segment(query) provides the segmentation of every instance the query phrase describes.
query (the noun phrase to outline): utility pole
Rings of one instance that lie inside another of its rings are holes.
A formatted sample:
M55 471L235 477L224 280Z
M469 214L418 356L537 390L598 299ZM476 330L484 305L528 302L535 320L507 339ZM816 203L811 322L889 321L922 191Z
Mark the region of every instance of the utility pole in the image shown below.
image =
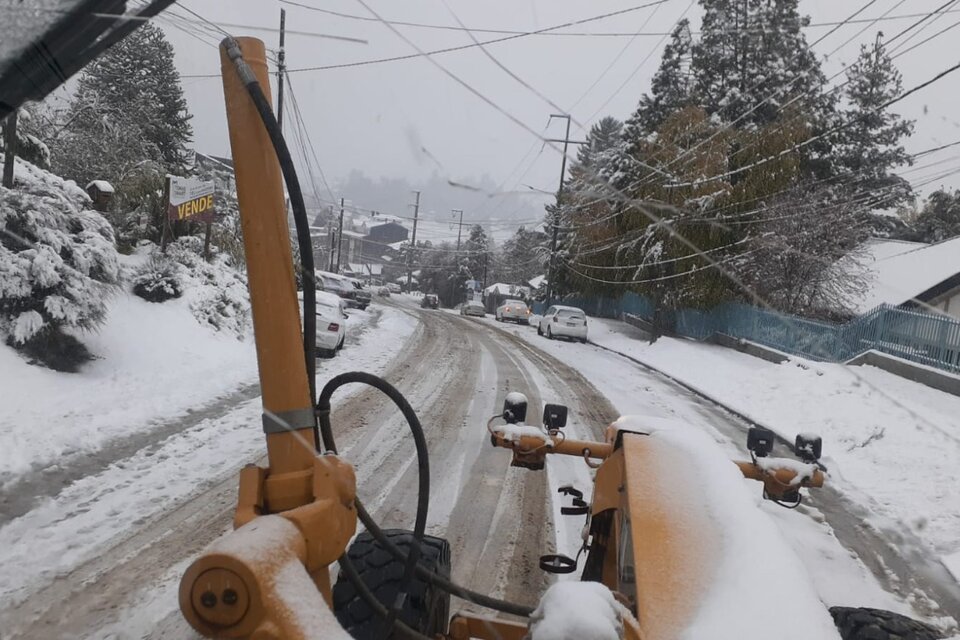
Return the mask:
M420 191L414 191L416 198L415 202L412 206L414 207L414 218L411 244L407 256L407 277L406 282L408 292L411 288L412 276L412 255L416 248L416 238L420 197Z
M458 254L460 249L461 243L461 236L463 221L463 210L457 209L452 209L451 212L453 216L459 213L458 233L456 250Z
M340 200L339 224L337 248L337 254L336 269L335 274L340 272L342 249L343 224L344 216L344 199L342 196Z
M18 111L14 109L8 116L3 124L4 142L5 149L4 154L4 168L2 180L2 185L7 188L12 188L14 183L14 174L16 143L17 138L16 134Z
M332 215L332 206L329 210L329 222L328 227L330 239L329 262L328 271L333 272L334 264L334 259L336 239L336 234L334 231L334 227Z
M550 119L558 118L566 120L566 132L563 140L547 140L551 142L563 142L563 153L559 185L557 193L557 209L554 215L549 267L547 277L546 297L545 306L550 307L556 270L555 265L560 217L560 210L564 185L568 145L572 142L577 145L579 143L569 140L571 118L569 114L551 114Z
M279 129L282 131L283 117L284 78L285 70L285 9L281 8L280 19L280 27L278 59L278 69L277 73L278 79L277 120Z

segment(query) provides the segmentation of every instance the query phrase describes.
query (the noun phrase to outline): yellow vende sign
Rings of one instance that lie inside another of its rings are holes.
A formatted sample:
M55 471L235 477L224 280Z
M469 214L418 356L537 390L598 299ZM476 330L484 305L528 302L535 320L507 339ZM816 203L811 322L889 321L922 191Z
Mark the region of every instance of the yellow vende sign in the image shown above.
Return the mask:
M214 182L170 176L168 218L175 221L189 220L207 222L212 222L215 216L214 199Z

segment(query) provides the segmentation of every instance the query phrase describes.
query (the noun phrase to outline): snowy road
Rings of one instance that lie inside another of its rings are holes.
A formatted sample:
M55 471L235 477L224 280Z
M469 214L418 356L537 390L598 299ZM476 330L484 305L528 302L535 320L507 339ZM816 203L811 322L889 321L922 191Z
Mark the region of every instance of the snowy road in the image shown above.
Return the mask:
M548 580L537 568L537 557L554 549L574 555L581 518L559 518L559 505L551 488L570 481L589 491L586 466L575 460L557 461L544 474L511 467L509 452L491 449L484 423L499 410L507 391L523 391L530 401L531 422L546 401L569 405L571 436L598 438L611 419L644 406L658 407L705 426L724 447L743 438L740 420L666 379L593 346L539 342L528 327L508 327L437 311L420 311L403 297L392 299L359 340L319 370L320 384L336 373L357 368L381 373L408 397L426 429L431 458L431 504L427 531L447 538L453 547L454 579L476 590L532 605ZM26 496L3 503L17 510L0 523L0 626L6 638L139 638L192 637L177 609L176 588L183 569L198 552L229 528L236 496L236 470L262 452L258 399L242 389L235 402L221 401L204 408L176 433L158 432L140 448L129 442L103 452L88 469L73 467L22 480ZM416 500L415 448L397 411L378 394L357 388L334 397L334 428L340 449L357 467L359 493L375 516L387 526L411 528ZM835 567L834 580L865 569L838 545L809 550L820 555L819 565ZM857 604L894 608L896 602L881 589L840 581L835 590L859 589ZM849 505L816 503L829 520L835 519L838 538L857 516L846 512ZM877 565L896 552L890 544L857 530L862 548L879 547ZM786 531L817 525L806 515L775 512ZM896 562L886 562L889 583L904 579ZM901 584L913 596L922 588L940 596L928 583ZM592 369L605 371L595 386L583 376Z
M59 492L47 476L28 477L18 485L34 495L7 502L18 509L0 530L4 571L0 584L4 605L0 617L5 638L112 637L184 637L187 633L176 607L176 585L184 566L207 544L228 529L235 499L237 468L258 456L261 434L249 425L258 423L259 399L238 400L238 404L220 402L205 409L201 420L182 425L193 437L191 446L184 445L184 436L163 432L139 450L127 444L103 452L83 478L81 468L49 472L71 484ZM528 393L533 413L548 399L569 402L573 421L591 425L595 437L616 414L612 406L574 370L533 350L511 336L450 314L395 308L389 311L416 323L410 335L391 353L390 336L371 326L368 345L347 350L319 375L327 377L348 368L378 369L410 399L425 426L431 450L432 494L429 531L450 539L456 559L454 577L476 589L533 605L547 578L536 568L538 556L555 548L554 513L558 509L549 490L548 475L509 467L510 453L490 448L485 424L511 389ZM416 486L413 446L396 411L375 393L357 390L352 396L334 398L334 426L341 451L357 465L359 492L371 510L389 526L412 526ZM190 490L183 490L180 473L195 464L209 473ZM47 551L31 551L37 538L58 541ZM385 366L373 366L378 350ZM221 407L222 415L211 415L212 407ZM150 496L149 505L137 497Z

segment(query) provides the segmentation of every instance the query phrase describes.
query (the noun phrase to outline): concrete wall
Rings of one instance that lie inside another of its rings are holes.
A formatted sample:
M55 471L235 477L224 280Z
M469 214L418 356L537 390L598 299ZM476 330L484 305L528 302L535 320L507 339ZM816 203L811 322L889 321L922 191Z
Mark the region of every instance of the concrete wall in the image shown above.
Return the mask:
M712 335L709 341L722 346L763 359L763 360L777 364L781 364L789 360L789 355L781 351L741 339L736 338L723 334L717 333Z
M894 374L905 378L954 395L960 396L960 376L955 375L893 356L875 351L868 351L845 363L853 366L865 364L875 366Z

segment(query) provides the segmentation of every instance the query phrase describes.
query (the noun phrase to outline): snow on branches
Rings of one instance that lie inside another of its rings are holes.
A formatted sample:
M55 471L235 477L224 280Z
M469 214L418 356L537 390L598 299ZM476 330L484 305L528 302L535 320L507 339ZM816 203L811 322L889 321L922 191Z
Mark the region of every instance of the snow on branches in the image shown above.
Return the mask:
M88 209L89 199L74 183L65 181L28 163L18 161L16 167L16 186L12 189L0 188L0 334L11 345L22 348L34 339L62 335L64 329L89 331L96 328L106 314L106 301L118 280L120 272L112 227L100 214Z

